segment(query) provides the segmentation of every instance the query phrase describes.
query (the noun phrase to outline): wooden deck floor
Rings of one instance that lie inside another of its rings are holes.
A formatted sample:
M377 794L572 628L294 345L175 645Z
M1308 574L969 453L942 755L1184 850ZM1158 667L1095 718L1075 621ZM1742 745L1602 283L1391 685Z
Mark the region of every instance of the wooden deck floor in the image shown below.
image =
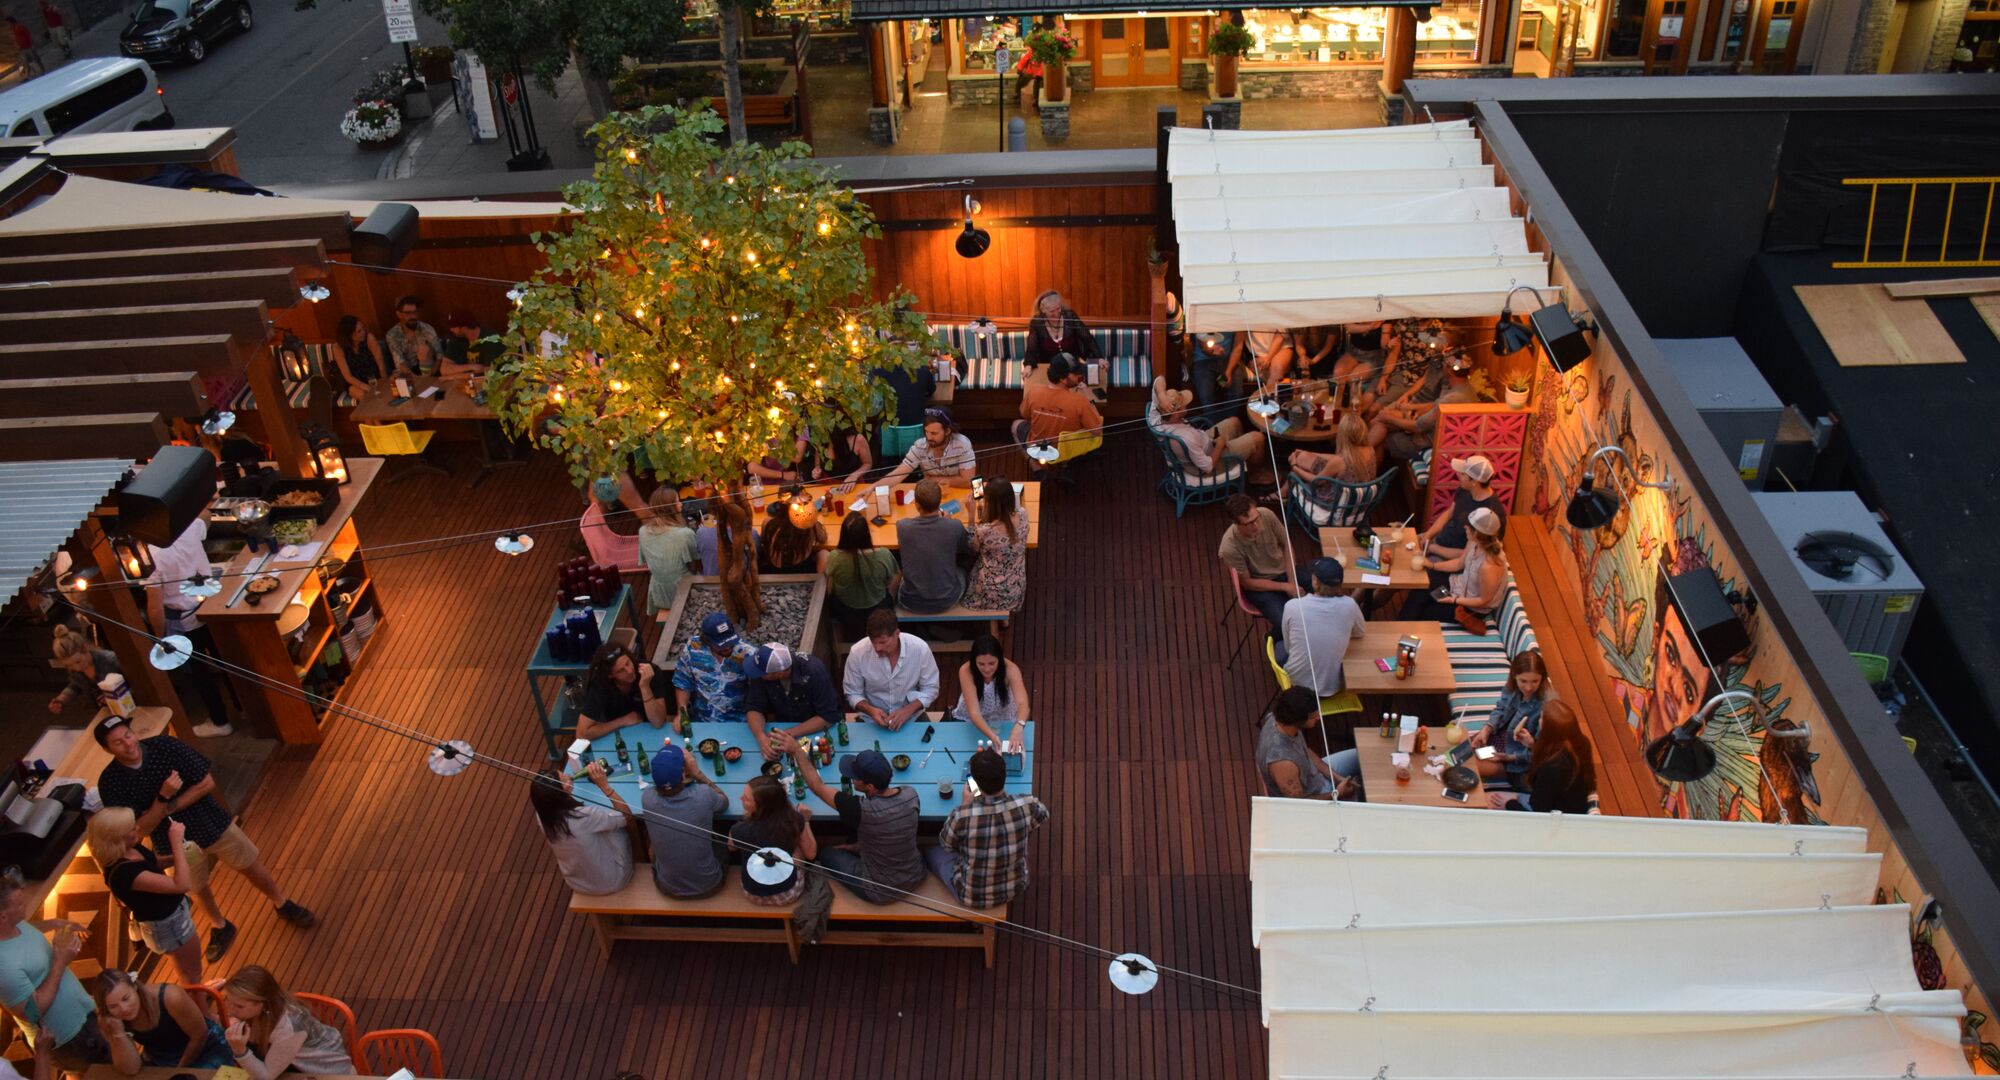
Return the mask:
M623 1068L651 1077L1249 1077L1264 1076L1264 1036L1254 1002L1168 980L1143 1000L1111 989L1101 961L1003 935L996 969L984 972L976 955L893 949L810 949L796 969L776 946L631 944L603 962L533 826L523 782L478 768L445 780L423 768L421 747L352 722L336 720L324 745L280 752L248 810L247 828L282 881L322 917L310 933L280 925L240 876L218 872L218 892L244 933L220 971L261 961L293 987L340 996L354 1006L364 1029L415 1025L439 1036L452 1077L608 1079ZM1040 721L1037 791L1054 815L1033 843L1032 886L1014 909L1016 921L1247 987L1257 984L1245 871L1252 718L1270 692L1270 676L1249 649L1232 673L1223 665L1245 616L1217 627L1225 607L1213 553L1225 520L1219 507L1193 509L1180 522L1153 488L1158 459L1137 440L1112 440L1077 491L1050 494L1040 549L1029 556L1032 597L1014 638ZM478 751L532 766L543 747L521 672L551 598L553 570L574 531L548 530L530 555L505 559L485 541L388 559L384 545L576 514L580 504L555 462L543 460L467 491L463 478L379 486L357 518L388 613L345 700L355 708L429 732L469 739Z

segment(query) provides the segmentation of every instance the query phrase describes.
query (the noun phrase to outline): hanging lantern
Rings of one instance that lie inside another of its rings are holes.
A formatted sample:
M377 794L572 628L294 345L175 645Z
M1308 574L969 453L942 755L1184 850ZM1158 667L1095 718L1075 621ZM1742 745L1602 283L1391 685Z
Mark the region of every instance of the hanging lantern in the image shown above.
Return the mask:
M311 376L310 363L306 356L303 344L295 335L286 334L276 352L283 373L288 382L303 382Z
M115 557L127 581L136 583L143 582L152 575L155 567L146 543L131 537L122 535L111 539L110 543Z
M343 484L348 482L349 472L337 438L331 431L315 430L310 436L309 447L314 472L320 478Z

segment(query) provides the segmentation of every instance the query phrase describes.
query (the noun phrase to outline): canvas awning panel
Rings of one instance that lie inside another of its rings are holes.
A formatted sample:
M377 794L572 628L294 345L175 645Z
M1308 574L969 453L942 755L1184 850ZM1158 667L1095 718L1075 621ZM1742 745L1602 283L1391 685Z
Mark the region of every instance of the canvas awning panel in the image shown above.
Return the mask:
M174 225L226 224L248 220L293 218L318 214L344 213L356 219L365 219L381 202L264 197L201 191L187 191L70 175L55 194L28 209L0 221L0 236L57 232L80 232ZM471 200L410 201L422 217L485 218L548 216L567 212L565 204L550 202L491 202Z
M1965 1006L1958 991L1925 991L1912 968L1908 905L1873 905L1880 856L1855 849L1862 830L1503 813L1254 799L1250 866L1272 1077L1890 1077L1970 1075L1958 1042Z
M48 562L135 463L124 459L80 459L59 461L0 462L0 604L11 600Z
M1262 330L1405 317L1463 318L1498 315L1514 287L1547 287L1547 260L1528 248L1524 220L1513 214L1508 191L1498 187L1469 122L1455 122L1345 131L1251 132L1174 129L1167 157L1190 331Z

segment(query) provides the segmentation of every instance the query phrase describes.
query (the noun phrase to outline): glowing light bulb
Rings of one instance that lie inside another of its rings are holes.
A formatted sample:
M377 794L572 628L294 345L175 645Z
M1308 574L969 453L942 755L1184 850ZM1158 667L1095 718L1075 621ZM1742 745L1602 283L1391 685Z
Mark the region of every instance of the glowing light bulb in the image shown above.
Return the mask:
M816 389L823 387L823 379L815 378L812 384Z
M758 260L757 254L752 250L745 250L745 261L754 265Z
M767 411L767 415L769 419L774 420L782 419L782 410L776 406L772 406Z
M830 222L825 220L820 220L817 225L818 234L822 236L826 236L830 234L832 227Z
M613 379L609 383L609 388L614 392L621 392L627 389L627 384L620 380Z
M783 379L777 379L774 384L777 391L782 392L786 389L784 381Z
M857 322L850 320L845 324L844 328L847 333L851 334L855 333L858 328Z
M668 416L668 412L664 408L656 411L656 417L661 420L666 420Z
M704 237L700 241L700 248L705 251L709 249L712 245L712 242L710 238Z
M712 434L714 440L718 443L722 443L725 439L725 435L723 431L717 428Z
M670 372L678 372L680 369L679 361L675 360L670 362L669 368Z
M733 175L725 175L725 183L732 186L735 182L735 179Z
M729 316L729 321L733 324L737 324L739 321L739 316L733 314Z
M602 312L595 312L592 317L593 319L593 323L601 323L602 316Z
M643 305L634 307L633 312L634 318L639 319L645 318L646 311Z
M610 259L612 256L612 249L608 246L601 251L601 258L606 259Z
M564 387L559 384L552 388L550 395L552 402L559 405L563 402L565 398Z
M628 163L636 163L638 156L637 149L628 147L625 151L625 156Z

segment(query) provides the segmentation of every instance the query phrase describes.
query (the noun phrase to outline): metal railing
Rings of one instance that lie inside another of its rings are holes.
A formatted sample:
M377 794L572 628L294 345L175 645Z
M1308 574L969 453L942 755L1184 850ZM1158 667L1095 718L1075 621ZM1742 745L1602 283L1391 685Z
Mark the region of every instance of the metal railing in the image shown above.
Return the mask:
M1988 240L2000 177L1849 178L1842 181L1845 186L1866 186L1870 188L1867 224L1860 261L1834 262L1833 268L1963 268L2000 266L2000 258L1988 259ZM1907 190L1899 255L1893 260L1874 261L1874 236L1878 206L1884 187L1901 187ZM1922 238L1923 251L1913 260L1910 251L1920 194L1944 188L1944 219L1936 241L1936 257L1927 257L1930 239ZM1969 259L1949 257L1952 223L1961 201L1968 202L1967 211L1982 204L1975 257ZM1961 187L1971 189L1966 200L1959 199Z

